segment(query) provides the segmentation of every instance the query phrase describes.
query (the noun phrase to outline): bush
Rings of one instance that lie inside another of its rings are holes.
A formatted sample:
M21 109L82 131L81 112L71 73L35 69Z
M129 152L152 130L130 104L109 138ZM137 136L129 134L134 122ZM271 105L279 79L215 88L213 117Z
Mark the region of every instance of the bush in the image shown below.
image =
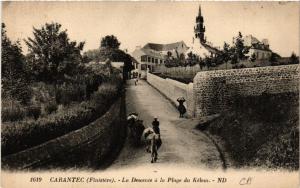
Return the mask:
M119 95L116 85L105 84L100 86L97 92L94 93L90 101L84 102L73 106L67 110L62 112L51 114L46 117L41 117L35 121L31 120L24 121L17 123L10 122L2 124L1 142L2 152L2 156L14 153L25 149L31 147L38 145L49 140L65 134L71 131L75 130L84 126L92 122L98 118L102 115L109 109L111 105Z
M46 114L50 114L56 111L58 108L57 104L54 102L50 102L45 105L45 110Z
M86 94L84 85L78 84L64 83L64 84L57 86L56 91L55 97L57 103L67 105L71 103L73 101L81 102L82 101L85 99L85 94Z
M41 107L39 106L30 106L26 108L26 116L29 117L33 117L34 119L38 119L41 114Z
M248 166L266 166L272 168L280 168L299 169L299 133L298 129L299 119L298 115L299 113L298 93L283 93L281 94L264 94L260 96L236 97L228 111L224 112L219 120L211 123L208 129L212 134L219 135L225 141L227 149L235 162L237 167Z
M2 122L11 121L17 121L22 120L25 116L26 115L25 111L21 108L20 107L20 106L15 105L11 107L3 107L1 111L2 118Z

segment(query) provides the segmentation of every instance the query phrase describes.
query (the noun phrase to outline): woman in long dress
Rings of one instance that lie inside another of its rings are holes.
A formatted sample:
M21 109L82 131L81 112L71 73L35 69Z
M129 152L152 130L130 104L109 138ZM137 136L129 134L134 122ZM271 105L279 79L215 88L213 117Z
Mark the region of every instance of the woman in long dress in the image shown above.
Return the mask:
M185 101L184 97L181 97L177 99L178 103L179 103L178 108L178 112L179 110L180 116L178 117L183 118L183 116L186 112L186 109L184 105L183 104Z

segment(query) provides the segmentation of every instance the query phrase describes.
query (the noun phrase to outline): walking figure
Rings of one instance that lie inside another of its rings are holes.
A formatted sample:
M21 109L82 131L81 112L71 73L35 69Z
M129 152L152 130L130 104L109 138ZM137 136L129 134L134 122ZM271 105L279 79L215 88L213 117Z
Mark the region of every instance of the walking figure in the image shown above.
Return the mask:
M136 78L135 81L135 86L136 86L138 82L138 78Z
M179 103L178 108L178 112L179 110L180 116L178 117L183 118L184 113L186 113L186 109L184 105L183 104L185 101L184 97L181 97L177 99L178 103Z
M158 150L162 144L161 138L160 137L160 133L159 122L157 117L155 117L153 122L152 123L152 127L153 128L149 127L146 129L145 129L143 134L145 139L147 140L148 145L146 149L147 152L151 153L151 163L156 162L158 157Z
M130 139L135 146L136 146L140 145L141 141L141 137L145 128L143 124L143 121L138 119L138 114L136 113L130 113L127 118L127 121L129 129L129 135Z

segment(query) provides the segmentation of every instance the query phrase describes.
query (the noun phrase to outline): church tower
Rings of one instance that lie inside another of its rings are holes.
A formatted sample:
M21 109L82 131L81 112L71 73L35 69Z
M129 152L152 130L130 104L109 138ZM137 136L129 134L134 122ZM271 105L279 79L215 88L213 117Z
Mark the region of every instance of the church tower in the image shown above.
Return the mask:
M199 38L201 44L202 43L206 43L206 40L204 36L205 29L203 16L201 14L201 7L199 4L199 9L198 16L196 18L196 26L194 27L195 37L198 38Z

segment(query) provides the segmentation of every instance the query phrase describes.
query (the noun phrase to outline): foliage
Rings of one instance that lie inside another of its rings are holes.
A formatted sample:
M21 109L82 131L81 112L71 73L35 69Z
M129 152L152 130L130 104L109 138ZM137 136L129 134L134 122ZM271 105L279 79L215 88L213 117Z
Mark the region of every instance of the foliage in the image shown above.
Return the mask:
M255 62L256 61L256 57L255 53L253 53L250 58L251 63L252 62Z
M120 92L117 85L108 83L100 86L97 92L93 94L90 101L80 103L57 113L53 113L45 117L41 117L36 120L28 120L16 123L12 122L3 123L2 126L1 144L2 152L2 156L17 152L25 149L42 143L82 127L92 122L98 118L106 112L114 101L119 96Z
M80 52L83 48L84 42L78 43L74 41L70 41L66 30L61 31L61 25L57 23L47 23L39 29L33 27L33 38L29 38L25 41L29 49L29 54L27 55L27 59L29 66L31 70L35 76L36 80L40 81L49 82L56 82L63 79L65 75L72 75L76 74L78 64L82 63L81 62L81 56Z
M89 50L83 53L83 63L88 63L92 61L99 62L100 62L101 59L100 54L100 49L95 49L93 50Z
M221 118L208 126L208 130L213 134L220 136L225 141L227 149L235 162L235 166L239 167L248 166L266 166L272 168L284 168L299 169L299 142L298 138L299 132L298 128L299 120L299 109L298 102L299 98L298 93L283 93L281 94L264 94L260 96L236 97L229 107L229 110L223 112Z
M230 60L230 56L231 54L230 49L230 45L228 43L224 42L223 49L221 52L222 58L222 60L226 63Z
M228 43L224 42L223 50L219 51L221 52L210 56L206 56L202 59L197 55L191 52L187 54L187 58L185 59L180 55L178 53L177 58L175 58L171 57L171 52L168 52L166 61L165 66L169 68L171 67L186 66L188 65L191 66L198 64L199 64L201 69L205 66L209 69L213 68L225 63L229 62L232 64L238 64L241 60L245 60L249 57L247 57L247 53L249 52L249 47L244 46L244 41L241 33L240 31L238 35L235 39L234 44L235 45L231 46ZM238 65L234 67L236 67L241 68L245 66L242 66Z
M2 44L1 57L1 71L2 77L1 76L2 85L2 97L17 100L23 104L27 104L31 97L31 91L28 86L28 82L24 64L24 56L22 55L22 51L19 42L15 43L12 43L6 34L5 25L6 24L2 23L2 36L1 40Z
M165 66L168 67L174 67L183 66L182 62L177 58L170 58L165 61Z
M26 112L25 111L19 103L11 100L3 100L2 98L1 118L2 123L3 122L10 121L16 121L21 120L26 116ZM10 104L5 104L5 103L9 103Z
M192 66L196 65L199 61L199 56L198 55L191 52L190 52L187 54L186 65Z
M274 53L273 52L269 58L269 62L270 60L271 64L273 64L278 61L278 60L280 57L278 54Z
M26 115L28 117L33 117L34 119L38 119L41 114L41 107L39 106L29 106L25 108L27 112Z
M243 60L247 58L246 54L249 52L249 51L248 47L245 47L244 44L243 36L242 36L241 32L239 32L237 38L236 36L234 44L234 48L233 50L235 55L239 60Z
M3 101L2 99L2 108L1 112L2 118L2 122L13 121L20 121L24 119L25 118L32 118L37 119L41 114L41 107L36 105L31 105L24 107L21 103L17 101L4 99Z
M113 35L108 35L104 37L101 40L100 44L100 48L116 49L119 49L120 43L117 38Z
M299 56L298 58L294 52L293 52L290 57L290 63L293 64L299 64Z
M48 102L45 106L45 112L48 114L50 114L54 112L58 109L58 105L54 102Z
M112 36L105 36L105 37L101 39L101 44L99 49L91 50L88 51L83 54L83 58L86 63L89 62L93 61L98 62L104 62L108 60L115 62L124 62L123 75L123 76L126 80L127 76L127 73L133 70L132 57L128 54L122 50L118 49L120 44L115 36L111 35Z

